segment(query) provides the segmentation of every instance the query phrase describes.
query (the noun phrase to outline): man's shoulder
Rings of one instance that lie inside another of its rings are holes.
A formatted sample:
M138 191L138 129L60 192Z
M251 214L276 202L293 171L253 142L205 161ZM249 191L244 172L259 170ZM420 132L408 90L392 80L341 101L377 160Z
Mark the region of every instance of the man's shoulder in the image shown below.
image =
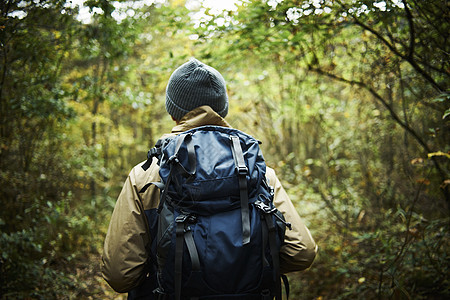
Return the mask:
M144 173L145 171L142 167L146 162L146 160L142 161L135 165L131 170L130 174L133 174L134 176Z
M154 158L150 166L146 171L142 167L146 162L147 161L143 161L134 166L131 170L129 174L129 178L133 184L134 185L138 187L141 187L148 183L148 182L159 181L159 167L156 162L156 158Z

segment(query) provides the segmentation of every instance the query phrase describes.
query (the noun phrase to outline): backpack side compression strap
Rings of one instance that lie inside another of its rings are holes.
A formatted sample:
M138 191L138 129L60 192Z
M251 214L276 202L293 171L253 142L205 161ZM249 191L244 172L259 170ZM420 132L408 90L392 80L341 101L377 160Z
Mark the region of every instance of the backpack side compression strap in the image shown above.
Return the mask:
M241 215L243 235L243 245L249 244L250 240L250 227L249 206L248 202L247 179L248 169L245 163L243 152L240 144L240 140L238 136L230 136L232 143L232 152L234 159L239 178L240 197L241 205Z
M184 214L178 216L175 220L176 224L176 234L175 257L175 299L178 300L181 298L182 276L183 253L184 247L183 240L186 244L192 265L192 272L200 271L200 261L197 249L194 241L192 232L190 228L186 223L189 222L196 222L192 215L182 215Z
M175 284L175 299L180 300L181 296L181 291L182 269L183 247L184 228L184 224L186 216L181 215L176 218L176 235L175 258L175 272L174 276Z
M283 278L280 273L279 249L276 241L277 229L274 223L272 216L273 215L278 218L276 213L276 208L272 208L263 202L259 200L255 202L256 207L260 210L264 218L265 227L267 228L268 232L268 237L269 247L272 259L274 273L275 287L275 300L282 300L281 283L281 279L282 277L285 284L287 297L289 297L289 286L287 280L287 278ZM290 223L286 223L290 229ZM285 222L284 220L281 221Z
M269 246L272 258L273 266L275 273L275 284L276 292L275 299L277 300L281 300L281 280L280 271L279 252L276 243L276 229L271 216L269 213L264 213L264 217L267 228L268 226L269 236Z

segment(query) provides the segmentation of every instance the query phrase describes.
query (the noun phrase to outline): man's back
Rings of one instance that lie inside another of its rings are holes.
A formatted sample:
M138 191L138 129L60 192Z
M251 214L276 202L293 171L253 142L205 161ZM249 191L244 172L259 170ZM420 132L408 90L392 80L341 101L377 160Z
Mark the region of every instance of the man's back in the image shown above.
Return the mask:
M156 259L156 254L151 249L157 233L149 229L158 219L158 207L160 203L160 192L156 186L151 186L142 193L138 193L148 182L157 182L161 179L159 173L160 169L155 158L146 172L142 168L143 162L132 169L124 185L116 204L105 241L103 256L102 273L104 277L117 292L130 292L131 297L139 291L146 290L151 295L144 283L155 277L155 270L149 268L152 260ZM223 118L228 110L228 97L222 93L226 90L220 87L223 78L210 85L201 84L200 93L189 93L181 80L187 80L185 84L197 84L189 80L189 76L184 74L178 74L178 68L171 77L168 87L166 106L168 111L172 116L181 114L183 116L175 119L177 123L170 135L175 135L194 128L207 125L230 127L228 123ZM280 250L280 273L303 270L311 265L317 251L317 247L308 230L298 215L296 210L272 169L267 168L265 176L269 185L274 188L274 205L283 215L287 222L292 223L292 230L287 230L283 245ZM217 74L211 71L210 67L199 65L197 61L190 61L187 66L179 69L196 74L193 79L204 80L214 79ZM177 98L193 94L199 106L194 108L188 107L182 108L186 103L191 104L191 100ZM175 89L170 88L172 79L176 79L177 85ZM207 105L212 93L213 107ZM201 90L206 87L214 90L210 92ZM202 76L204 72L211 75Z

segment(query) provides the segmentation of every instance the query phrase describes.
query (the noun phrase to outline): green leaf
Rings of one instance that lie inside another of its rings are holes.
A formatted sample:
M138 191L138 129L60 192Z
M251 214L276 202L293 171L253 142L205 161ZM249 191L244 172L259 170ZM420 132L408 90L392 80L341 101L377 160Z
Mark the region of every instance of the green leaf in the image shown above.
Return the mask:
M450 93L445 92L441 94L432 100L432 102L442 102L446 101L450 99Z

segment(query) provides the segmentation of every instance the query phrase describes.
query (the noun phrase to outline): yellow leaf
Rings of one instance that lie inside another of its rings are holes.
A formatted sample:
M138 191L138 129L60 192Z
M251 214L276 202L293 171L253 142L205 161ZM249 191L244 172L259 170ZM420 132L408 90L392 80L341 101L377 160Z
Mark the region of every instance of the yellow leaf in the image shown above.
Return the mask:
M436 156L447 156L445 157L450 158L450 154L449 153L445 153L441 151L437 151L437 152L428 153L428 158L430 158Z
M413 158L415 159L411 160L411 163L412 165L421 164L423 163L423 159L421 158Z
M450 179L446 179L446 181L445 179L441 185L441 188L445 189L447 185L450 185Z
M420 184L428 185L430 184L430 180L423 178L419 178L421 179L417 179L416 182Z

